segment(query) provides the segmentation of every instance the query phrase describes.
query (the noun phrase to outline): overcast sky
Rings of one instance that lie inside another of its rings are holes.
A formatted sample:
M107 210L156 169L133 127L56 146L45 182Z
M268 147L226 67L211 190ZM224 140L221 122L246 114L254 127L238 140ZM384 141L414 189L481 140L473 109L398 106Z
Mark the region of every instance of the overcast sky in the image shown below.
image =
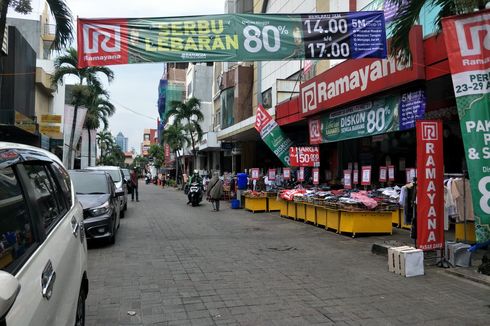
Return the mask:
M139 154L143 135L143 128L156 128L156 120L158 116L156 103L158 94L158 83L163 71L163 63L141 64L111 66L115 74L115 79L108 87L112 101L118 110L110 120L110 130L115 137L120 130L129 140L128 150L134 147ZM208 14L220 14L224 12L224 0L140 0L136 1L124 0L65 0L71 10L74 17L89 18L114 18L182 16ZM15 16L21 18L38 19L44 0L31 0L34 10L32 16ZM122 105L140 114L135 114L120 106Z

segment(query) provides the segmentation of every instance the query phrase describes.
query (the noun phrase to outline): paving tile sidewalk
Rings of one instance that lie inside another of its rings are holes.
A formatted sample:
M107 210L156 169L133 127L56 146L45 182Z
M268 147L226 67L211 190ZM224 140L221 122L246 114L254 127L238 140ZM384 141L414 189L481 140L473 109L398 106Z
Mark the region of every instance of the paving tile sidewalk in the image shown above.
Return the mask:
M90 291L87 303L87 325L387 325L410 324L447 325L486 325L490 315L490 287L447 275L434 268L428 268L426 276L407 279L387 272L386 258L371 254L372 239L364 237L356 239L335 234L313 226L278 217L277 213L252 214L242 210L230 210L225 203L221 212L212 212L208 203L196 208L186 206L186 199L182 192L142 184L140 188L140 203L130 203L126 218L122 220L116 245L112 246L93 245L89 252ZM135 311L135 316L128 315L128 311Z

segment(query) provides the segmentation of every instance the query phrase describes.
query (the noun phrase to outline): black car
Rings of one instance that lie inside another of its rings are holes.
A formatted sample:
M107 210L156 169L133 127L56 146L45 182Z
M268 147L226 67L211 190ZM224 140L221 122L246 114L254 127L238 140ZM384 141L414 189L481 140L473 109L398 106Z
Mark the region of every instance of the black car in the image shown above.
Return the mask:
M116 192L113 180L107 172L90 170L71 170L69 173L73 182L76 194L83 208L84 225L87 236L87 239L108 239L111 244L115 244L116 232L119 227L120 219L118 204L119 196L123 196L124 192Z

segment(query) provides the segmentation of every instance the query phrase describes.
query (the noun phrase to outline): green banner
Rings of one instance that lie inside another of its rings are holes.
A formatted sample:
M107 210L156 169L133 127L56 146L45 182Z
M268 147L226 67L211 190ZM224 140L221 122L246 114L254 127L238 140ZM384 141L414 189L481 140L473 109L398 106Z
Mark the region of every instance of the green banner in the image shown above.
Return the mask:
M180 17L106 19L78 19L77 38L80 67L149 62L202 62L225 61L260 61L306 59L335 59L386 58L386 34L384 24L384 16L382 11L362 12L298 14L234 14Z
M321 117L321 129L322 143L329 142L333 142L350 139L376 135L399 130L399 110L400 96L389 96L370 101L357 105L334 111Z
M490 242L490 95L490 69L488 33L490 33L490 10L485 10L466 15L449 17L443 20L444 34L460 122L470 183L475 223L476 241L480 243ZM482 35L486 35L485 39Z

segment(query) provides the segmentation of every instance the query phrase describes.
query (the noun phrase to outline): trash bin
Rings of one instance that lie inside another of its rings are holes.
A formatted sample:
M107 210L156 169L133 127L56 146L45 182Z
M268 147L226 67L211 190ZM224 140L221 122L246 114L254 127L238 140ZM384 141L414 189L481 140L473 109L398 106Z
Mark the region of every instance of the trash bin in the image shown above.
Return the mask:
M240 207L240 201L236 199L232 199L234 200L231 200L231 209L239 209Z

